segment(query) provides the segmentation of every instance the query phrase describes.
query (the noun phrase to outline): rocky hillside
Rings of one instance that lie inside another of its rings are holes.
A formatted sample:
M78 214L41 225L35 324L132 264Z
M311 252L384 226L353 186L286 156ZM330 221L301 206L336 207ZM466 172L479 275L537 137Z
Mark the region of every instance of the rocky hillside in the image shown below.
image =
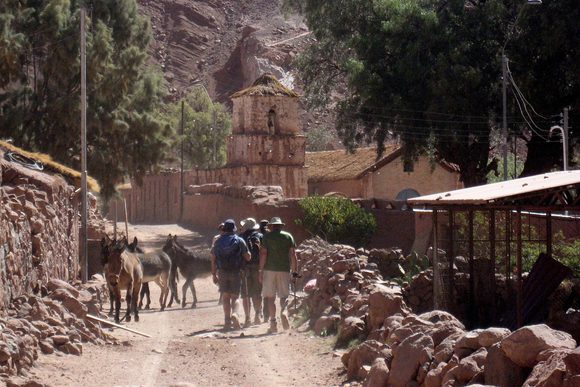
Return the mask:
M287 86L301 91L300 85L296 84L291 62L314 39L300 17L296 15L284 15L281 9L282 0L138 0L142 12L152 18L153 40L150 50L154 61L162 68L174 99L197 85L203 85L215 100L229 105L229 96L234 92L249 85L260 75L266 72L272 73ZM326 114L305 112L301 119L304 130L317 126L332 127L332 119Z
M177 94L197 83L205 85L211 95L224 102L231 93L250 83L262 72L269 71L291 83L293 78L287 71L293 57L311 39L305 26L299 17L293 16L284 19L280 9L280 1L272 0L244 1L210 0L139 0L142 11L151 18L154 38L151 48L154 59L162 68L173 93Z

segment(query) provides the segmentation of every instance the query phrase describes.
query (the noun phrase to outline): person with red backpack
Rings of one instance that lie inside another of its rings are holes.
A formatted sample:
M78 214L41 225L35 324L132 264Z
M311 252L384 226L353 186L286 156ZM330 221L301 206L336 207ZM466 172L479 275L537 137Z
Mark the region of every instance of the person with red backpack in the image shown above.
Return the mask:
M241 329L238 316L238 298L240 294L241 286L241 278L240 274L244 261L250 261L251 257L246 244L244 240L235 234L236 228L234 220L229 219L224 222L223 233L215 242L211 252L212 272L214 284L218 284L220 291L223 295L224 325L224 330L237 329Z
M245 263L242 273L242 288L241 292L245 316L245 321L244 326L248 328L251 324L251 307L250 303L252 302L255 309L254 324L260 324L261 320L262 298L261 299L262 286L258 279L259 273L259 269L260 249L262 241L262 235L259 231L259 226L254 218L246 218L240 222L241 226L241 231L240 235L247 244L251 257L250 261Z

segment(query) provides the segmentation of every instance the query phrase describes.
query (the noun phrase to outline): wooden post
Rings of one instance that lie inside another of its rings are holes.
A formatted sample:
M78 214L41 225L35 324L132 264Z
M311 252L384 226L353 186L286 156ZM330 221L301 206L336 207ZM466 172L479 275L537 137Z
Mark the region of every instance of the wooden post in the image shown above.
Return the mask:
M522 209L518 208L517 213L516 231L517 235L517 260L516 264L517 268L517 327L519 328L523 326L523 291L522 268L522 225L521 210Z
M126 200L125 198L123 199L124 205L125 222L125 226L126 236L127 240L129 240L128 227L128 218L127 209Z
M475 301L475 293L474 262L474 214L473 210L468 210L468 218L469 238L468 242L469 254L469 275L470 273L469 282L469 304L468 309L470 324L473 326L475 323L475 318L474 313L475 309L474 305Z
M85 315L91 320L99 322L108 325L119 328L139 335L150 338L151 336L148 334L143 333L133 329L128 328L118 324L100 318L89 314Z
M432 214L433 232L433 277L434 275L433 284L433 293L434 309L440 309L441 307L440 302L441 290L439 285L441 280L440 275L439 267L438 250L438 222L437 215L438 211L435 207Z
M118 216L118 212L117 199L115 199L114 202L114 237L115 241L117 237L117 228Z
M492 306L490 319L492 324L495 324L496 316L496 279L495 275L496 267L496 249L495 214L495 210L491 209L489 216L489 229L490 251L490 266L492 302Z
M547 211L546 214L546 252L549 257L552 257L553 252L553 248L552 244L553 240L552 229L552 222L551 211Z
M508 289L509 287L509 281L511 277L511 211L506 209L505 214L505 245L506 243L505 252L505 260L504 262L505 266L505 270L506 280L508 283Z
M449 308L452 308L453 304L454 296L454 239L454 212L450 207L448 211L449 223L449 244L448 248L449 252L449 282L448 280L449 286L449 302L450 300Z

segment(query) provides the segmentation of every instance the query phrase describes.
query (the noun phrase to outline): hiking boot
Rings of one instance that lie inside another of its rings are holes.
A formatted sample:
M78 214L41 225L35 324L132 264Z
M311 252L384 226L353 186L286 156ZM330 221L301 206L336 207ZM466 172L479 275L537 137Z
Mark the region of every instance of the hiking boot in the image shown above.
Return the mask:
M270 326L266 333L270 334L277 333L278 331L277 324L275 320L271 320L270 322Z
M231 318L232 324L233 329L237 330L241 329L241 326L237 314L232 314Z
M288 316L287 317L287 313L285 310L281 312L280 316L282 324L284 330L288 330L290 327Z
M251 320L250 316L246 316L244 324L244 328L247 328L251 326Z

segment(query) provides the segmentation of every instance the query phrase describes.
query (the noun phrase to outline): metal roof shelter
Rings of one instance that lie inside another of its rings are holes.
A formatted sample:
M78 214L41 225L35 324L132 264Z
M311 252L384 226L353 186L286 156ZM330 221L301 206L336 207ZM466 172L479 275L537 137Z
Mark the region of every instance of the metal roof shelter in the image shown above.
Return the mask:
M454 301L454 257L460 243L467 243L466 254L469 260L469 305L468 318L473 325L480 323L475 306L476 301L475 286L475 249L481 255L487 255L486 265L488 278L482 282L489 284L491 297L495 297L497 257L503 257L503 269L507 281L511 281L513 249L516 256L516 317L513 325L519 327L525 323L524 314L524 292L522 274L522 245L531 243L542 244L545 248L545 255L551 258L553 241L552 224L552 212L580 213L580 170L541 174L512 180L408 199L406 203L415 208L431 208L433 212L433 241L434 299L436 308L452 309ZM543 238L537 235L530 223L530 215L531 211L540 212L545 219ZM442 242L446 242L447 254L449 258L441 257L438 250ZM467 226L467 233L461 241L458 223ZM523 225L526 215L528 220L527 239L524 240ZM495 306L489 310L491 320L495 320ZM562 276L564 271L560 270L558 276Z

